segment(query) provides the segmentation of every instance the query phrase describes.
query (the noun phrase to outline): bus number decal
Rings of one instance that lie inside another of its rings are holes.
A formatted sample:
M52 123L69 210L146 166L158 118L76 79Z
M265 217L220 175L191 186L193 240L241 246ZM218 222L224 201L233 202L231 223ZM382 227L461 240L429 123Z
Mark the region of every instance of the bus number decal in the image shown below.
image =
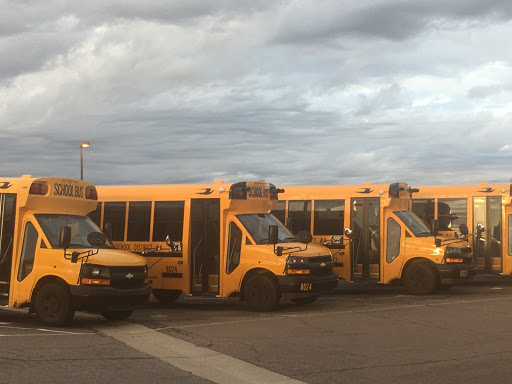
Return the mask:
M182 242L172 242L171 247L171 251L176 252L181 252L182 250Z
M172 265L167 265L166 268L166 273L177 273L178 271L177 272L177 267Z
M300 291L311 291L312 289L312 283L301 283L300 286Z
M54 195L68 197L72 197L83 198L84 194L84 190L83 186L75 186L68 184L55 183L54 186Z

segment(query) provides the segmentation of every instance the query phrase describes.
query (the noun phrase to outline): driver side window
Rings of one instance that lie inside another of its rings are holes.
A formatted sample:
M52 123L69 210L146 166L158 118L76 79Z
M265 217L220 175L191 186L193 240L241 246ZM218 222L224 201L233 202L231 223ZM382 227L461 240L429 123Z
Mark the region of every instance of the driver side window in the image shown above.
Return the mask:
M31 222L27 222L25 229L25 234L24 238L22 251L18 273L17 279L21 282L24 278L30 274L33 268L34 260L38 237L38 233L34 226Z
M227 254L226 269L227 274L229 274L237 268L240 263L240 259L242 239L242 232L238 226L234 222L230 222L229 227L229 233Z

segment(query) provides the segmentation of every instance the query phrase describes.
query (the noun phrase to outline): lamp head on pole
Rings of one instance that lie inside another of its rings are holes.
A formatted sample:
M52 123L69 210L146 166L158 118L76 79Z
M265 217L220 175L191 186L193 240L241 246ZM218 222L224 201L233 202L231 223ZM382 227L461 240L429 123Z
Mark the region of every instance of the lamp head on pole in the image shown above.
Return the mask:
M81 147L84 148L88 147L90 146L90 142L88 141L85 141L81 142Z

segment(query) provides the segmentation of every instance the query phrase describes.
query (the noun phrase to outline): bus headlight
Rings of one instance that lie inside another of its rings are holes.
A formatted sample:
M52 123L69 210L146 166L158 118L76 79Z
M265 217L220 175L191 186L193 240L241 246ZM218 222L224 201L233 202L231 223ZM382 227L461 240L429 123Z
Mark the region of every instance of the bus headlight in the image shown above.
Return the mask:
M105 266L90 264L85 264L82 266L81 277L81 283L84 285L110 285L110 271L109 267Z
M306 264L308 263L308 259L307 257L289 256L287 258L287 264L292 265L297 265Z
M448 263L462 263L464 262L463 253L461 248L451 247L447 247L445 250L445 261Z

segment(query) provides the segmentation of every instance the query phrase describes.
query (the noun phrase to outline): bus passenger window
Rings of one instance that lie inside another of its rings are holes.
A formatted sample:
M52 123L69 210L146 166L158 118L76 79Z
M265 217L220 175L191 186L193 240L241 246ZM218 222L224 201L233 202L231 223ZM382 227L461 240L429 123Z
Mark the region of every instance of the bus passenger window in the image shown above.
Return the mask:
M311 203L310 199L305 201L289 201L288 210L288 219L290 219L287 225L293 234L297 234L299 231L304 230L311 232Z
M124 241L125 220L126 210L126 202L105 202L104 212L103 225L106 223L110 223L112 227L112 235L111 240L116 241Z
M226 268L226 272L229 274L235 270L240 263L240 258L242 238L242 232L237 225L233 221L229 225L229 233L227 255Z
M388 218L388 222L386 258L387 262L390 263L399 256L400 250L400 243L401 229L399 224L392 218Z
M438 211L439 231L459 231L459 225L463 224L467 225L467 208L466 199L458 198L460 199L438 199Z
M97 206L95 210L90 212L87 216L99 227L100 227L101 213L101 202L98 202Z
M156 201L154 209L154 217L152 241L165 241L167 235L170 237L171 241L182 242L184 210L184 201Z
M434 208L435 206L434 199L413 199L412 204L412 210L427 226L430 230L432 225L432 221L435 217L434 216Z
M270 212L282 223L285 224L285 211L286 201L278 201L276 208Z
M18 274L17 281L22 281L25 277L29 275L33 268L34 261L38 235L37 231L32 223L28 222L25 229L25 233Z
M151 216L151 202L130 202L129 205L128 218L127 241L149 241L150 224Z
M313 235L342 235L344 228L344 200L315 200L314 217L314 226Z

